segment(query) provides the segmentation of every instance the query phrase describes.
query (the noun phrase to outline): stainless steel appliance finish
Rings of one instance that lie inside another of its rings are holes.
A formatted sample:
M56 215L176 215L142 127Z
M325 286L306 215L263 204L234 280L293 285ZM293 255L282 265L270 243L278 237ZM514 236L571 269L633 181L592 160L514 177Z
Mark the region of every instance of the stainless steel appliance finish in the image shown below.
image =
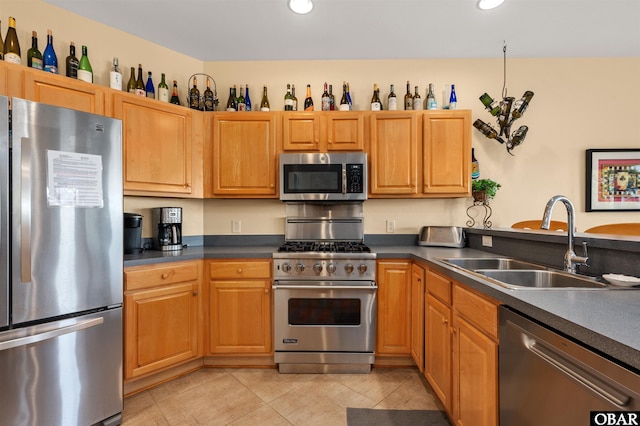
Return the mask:
M464 247L466 243L463 229L461 227L451 226L423 226L420 230L418 237L418 245L423 246L448 247L453 247L457 248Z
M363 201L367 199L367 184L368 180L367 169L367 154L362 152L335 152L331 153L296 153L280 155L280 201Z
M287 205L286 242L274 256L274 335L275 359L281 373L309 372L314 373L369 373L374 361L377 289L375 281L375 254L363 243L362 203L336 204L316 204L292 203Z
M591 411L640 411L640 376L545 327L540 325L505 307L500 307L499 379L500 385L500 425L548 425L553 426L588 425Z
M117 425L122 409L122 279L123 242L121 122L110 118L39 104L15 98L12 102L12 136L3 122L0 147L1 240L0 317L0 373L5 391L0 402L0 424L44 424L87 425L104 421ZM8 117L8 98L0 98L1 117Z
M161 207L159 208L152 208L152 236L154 249L165 251L182 250L182 208L178 207Z

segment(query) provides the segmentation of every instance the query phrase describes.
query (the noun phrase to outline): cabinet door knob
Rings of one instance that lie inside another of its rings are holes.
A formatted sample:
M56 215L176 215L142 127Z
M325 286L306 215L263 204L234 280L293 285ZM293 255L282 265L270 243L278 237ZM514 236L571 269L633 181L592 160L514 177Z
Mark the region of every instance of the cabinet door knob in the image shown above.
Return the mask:
M442 324L448 324L448 318L447 320L446 318L442 320Z
M269 294L270 290L269 288L265 288L264 291L265 294Z
M243 272L242 268L238 268L237 271L238 274L242 274L242 270Z
M193 296L198 296L198 291L195 291L191 294L193 294Z
M163 273L161 276L162 279L167 279L169 276L169 274L167 273Z

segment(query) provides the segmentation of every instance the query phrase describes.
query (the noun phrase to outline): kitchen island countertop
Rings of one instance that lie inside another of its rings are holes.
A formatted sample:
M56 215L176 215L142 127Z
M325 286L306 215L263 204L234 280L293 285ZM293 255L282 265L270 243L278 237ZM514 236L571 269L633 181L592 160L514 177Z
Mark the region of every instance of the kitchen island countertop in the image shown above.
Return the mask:
M412 246L408 245L396 246L372 245L372 251L377 254L378 259L408 259L422 261L435 271L446 274L458 281L534 319L587 346L640 372L640 333L637 328L640 323L640 289L587 290L583 289L555 289L551 290L511 289L500 286L442 262L437 259L448 257L496 257L497 255L469 248L448 248ZM264 245L246 246L191 247L174 252L147 251L141 254L124 256L124 267L187 260L225 258L270 258L277 249L276 245Z

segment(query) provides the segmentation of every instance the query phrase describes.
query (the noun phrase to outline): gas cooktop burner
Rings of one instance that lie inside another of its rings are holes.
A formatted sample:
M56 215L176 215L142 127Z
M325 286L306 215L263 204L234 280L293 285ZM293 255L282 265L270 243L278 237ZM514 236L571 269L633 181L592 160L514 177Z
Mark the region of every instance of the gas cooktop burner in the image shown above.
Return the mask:
M332 253L370 253L371 249L362 242L321 242L299 241L289 241L279 247L278 252L309 252Z

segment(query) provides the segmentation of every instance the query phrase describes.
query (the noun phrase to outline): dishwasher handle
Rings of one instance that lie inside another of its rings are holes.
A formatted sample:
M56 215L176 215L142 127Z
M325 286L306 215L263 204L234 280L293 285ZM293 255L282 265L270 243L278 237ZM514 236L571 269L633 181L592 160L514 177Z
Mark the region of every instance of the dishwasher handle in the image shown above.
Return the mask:
M554 351L535 339L525 334L524 344L528 350L546 362L599 395L611 403L621 408L628 406L632 398L624 393L613 388L612 384L605 383L600 379L592 375L575 365L569 360L555 353Z

